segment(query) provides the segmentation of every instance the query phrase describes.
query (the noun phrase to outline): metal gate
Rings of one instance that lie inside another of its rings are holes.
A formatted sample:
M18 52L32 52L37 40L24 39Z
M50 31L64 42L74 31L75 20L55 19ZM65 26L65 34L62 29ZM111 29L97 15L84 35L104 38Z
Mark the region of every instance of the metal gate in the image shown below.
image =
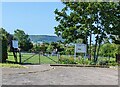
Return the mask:
M21 63L24 64L57 64L58 62L58 56L57 55L53 56L48 54L44 54L44 55L40 53L32 53L22 52L21 55Z

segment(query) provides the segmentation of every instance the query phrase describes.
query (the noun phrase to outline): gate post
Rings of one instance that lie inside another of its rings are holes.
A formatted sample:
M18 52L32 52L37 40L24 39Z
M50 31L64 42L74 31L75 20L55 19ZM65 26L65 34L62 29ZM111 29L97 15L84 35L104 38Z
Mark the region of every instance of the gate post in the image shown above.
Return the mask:
M19 53L19 63L21 64L22 63L21 58L21 53L20 48L18 49Z
M40 51L39 54L39 64L41 64L40 61Z

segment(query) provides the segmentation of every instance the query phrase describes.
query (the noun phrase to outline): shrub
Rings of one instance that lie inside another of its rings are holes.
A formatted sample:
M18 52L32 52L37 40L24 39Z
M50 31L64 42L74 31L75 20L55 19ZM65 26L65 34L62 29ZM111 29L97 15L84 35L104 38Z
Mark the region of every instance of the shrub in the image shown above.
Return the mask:
M78 64L82 64L89 65L91 61L87 60L89 59L82 58L78 60L77 61Z
M90 61L89 65L96 65L96 63L94 61Z
M108 61L101 61L97 63L100 65L108 65Z
M74 58L70 57L71 58L67 57L69 58L61 57L60 56L59 63L64 64L76 64L76 61L75 63Z
M111 61L107 64L110 66L114 66L118 65L118 63L114 61Z
M84 64L84 58L79 59L81 60L77 60L78 64Z

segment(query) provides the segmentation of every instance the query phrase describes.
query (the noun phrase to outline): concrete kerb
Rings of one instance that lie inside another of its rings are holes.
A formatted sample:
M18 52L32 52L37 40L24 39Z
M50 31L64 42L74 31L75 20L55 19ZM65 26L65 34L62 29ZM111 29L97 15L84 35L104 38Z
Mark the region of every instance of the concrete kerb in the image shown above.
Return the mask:
M93 67L106 68L110 68L110 66L104 65L85 65L73 64L50 64L50 66L58 66L71 67Z

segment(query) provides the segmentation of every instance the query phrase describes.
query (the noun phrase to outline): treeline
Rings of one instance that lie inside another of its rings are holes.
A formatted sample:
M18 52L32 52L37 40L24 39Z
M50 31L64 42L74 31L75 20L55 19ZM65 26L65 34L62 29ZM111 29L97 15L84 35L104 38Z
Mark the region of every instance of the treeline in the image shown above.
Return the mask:
M53 51L56 50L56 55L58 52L62 55L74 55L74 47L75 47L73 43L71 44L69 44L65 42L60 41L56 42L46 43L48 42L38 43L32 43L29 37L30 36L26 34L23 30L18 30L20 29L15 30L13 35L8 33L5 29L1 28L0 29L0 33L2 36L0 39L1 41L2 39L3 45L2 43L3 57L3 62L5 62L4 60L8 59L7 58L7 51L12 51L11 46L12 42L10 41L14 40L18 40L19 44L19 49L20 47L21 51L28 52L42 52L43 54L47 53L48 54L52 54ZM107 57L111 58L109 57L115 58L117 53L118 55L119 53L119 44L111 43L110 42L106 40L107 41L102 44L101 43L100 53L99 51L99 56L103 57ZM91 56L92 58L94 55L95 44L92 44L90 49L90 44L88 44L88 50L88 54L90 54L89 52L90 52L89 50L91 50Z

